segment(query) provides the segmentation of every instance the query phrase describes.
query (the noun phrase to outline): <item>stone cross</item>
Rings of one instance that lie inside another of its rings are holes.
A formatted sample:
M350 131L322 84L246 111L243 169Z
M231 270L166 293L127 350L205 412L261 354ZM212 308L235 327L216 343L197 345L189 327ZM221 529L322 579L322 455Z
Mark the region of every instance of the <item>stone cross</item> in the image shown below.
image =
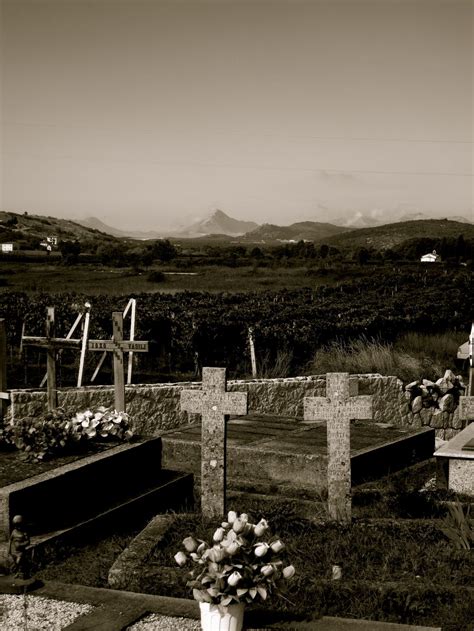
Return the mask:
M47 403L49 411L57 407L56 365L57 353L59 349L68 348L79 348L81 344L81 339L55 338L55 318L54 307L47 307L46 332L46 337L24 336L22 339L22 345L46 348L47 352Z
M350 446L350 423L352 419L364 420L373 418L372 403L372 396L351 396L349 382L349 373L327 373L326 378L326 397L304 397L304 420L327 420L328 478L328 509L331 518L338 521L351 521L351 469Z
M113 334L112 339L106 340L89 340L87 348L91 351L98 351L102 352L107 351L113 352L114 388L114 403L116 411L125 411L126 408L125 399L124 361L123 356L124 352L148 352L148 341L132 341L123 339L123 316L122 312L113 312Z
M0 422L2 421L5 413L6 401L10 400L10 395L7 391L7 367L6 363L7 359L7 348L5 319L1 318L0 321Z
M204 367L202 381L202 390L182 390L181 395L181 409L186 412L197 413L202 416L201 445L201 508L203 517L222 519L225 513L226 467L226 416L231 415L245 415L247 411L247 393L235 392L226 392L226 369Z

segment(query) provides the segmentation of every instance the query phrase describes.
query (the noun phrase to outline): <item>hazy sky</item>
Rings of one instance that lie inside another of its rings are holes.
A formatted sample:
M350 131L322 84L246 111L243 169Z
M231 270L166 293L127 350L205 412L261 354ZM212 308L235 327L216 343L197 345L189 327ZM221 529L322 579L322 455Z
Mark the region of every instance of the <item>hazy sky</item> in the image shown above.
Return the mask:
M306 218L330 221L341 211L369 211L384 218L400 210L473 217L473 2L469 0L280 1L120 0L3 0L1 42L2 98L2 209L77 218L95 215L119 227L152 228L188 221L219 207L236 218L283 223Z

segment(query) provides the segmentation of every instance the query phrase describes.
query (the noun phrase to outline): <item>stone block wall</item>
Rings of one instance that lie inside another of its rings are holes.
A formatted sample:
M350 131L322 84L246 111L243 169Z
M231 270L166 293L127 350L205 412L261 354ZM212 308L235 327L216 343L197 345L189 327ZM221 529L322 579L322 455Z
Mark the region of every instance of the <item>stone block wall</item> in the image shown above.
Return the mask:
M396 377L385 377L375 374L351 376L351 393L364 394L374 395L374 421L418 428L428 426L435 428L438 438L449 439L462 428L457 409L450 413L438 411L432 408L423 409L416 414L412 412L401 381ZM183 382L171 384L130 385L126 387L127 412L131 415L137 434L156 435L162 432L196 420L197 416L180 411L180 391L185 388L200 388L200 382ZM237 380L227 382L230 391L244 391L248 393L249 411L301 417L303 413L303 397L308 396L325 396L325 376L307 376L292 378ZM113 387L103 386L90 386L82 388L66 388L58 390L58 404L66 409L79 411L89 408L95 409L101 405L108 407L113 406L114 396ZM46 392L37 390L12 390L9 415L14 419L29 415L37 415L46 410Z

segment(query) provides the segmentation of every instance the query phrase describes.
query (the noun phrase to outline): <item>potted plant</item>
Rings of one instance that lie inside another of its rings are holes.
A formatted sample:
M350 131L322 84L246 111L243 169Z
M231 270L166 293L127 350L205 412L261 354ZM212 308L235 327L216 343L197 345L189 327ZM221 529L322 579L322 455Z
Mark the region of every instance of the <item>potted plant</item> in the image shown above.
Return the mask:
M295 567L284 562L285 545L280 538L271 534L269 525L265 519L261 519L257 524L251 524L246 513L238 514L234 511L229 511L227 519L215 530L211 544L188 535L183 541L184 551L179 551L174 557L178 565L185 566L189 561L195 565L191 572L187 585L192 588L193 597L200 603L201 617L201 626L204 631L241 631L245 604L267 599L272 594L280 595L280 587L295 574Z

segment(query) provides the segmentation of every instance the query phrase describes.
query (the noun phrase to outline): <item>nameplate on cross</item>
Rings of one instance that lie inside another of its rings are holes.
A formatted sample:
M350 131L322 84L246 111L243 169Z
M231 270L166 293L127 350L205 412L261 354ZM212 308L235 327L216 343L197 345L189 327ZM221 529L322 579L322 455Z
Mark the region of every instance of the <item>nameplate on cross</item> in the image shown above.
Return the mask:
M89 340L87 347L89 351L113 352L114 395L114 406L117 411L125 411L126 407L125 394L124 360L123 356L124 352L148 352L148 341L123 340L123 316L122 312L113 312L113 334L112 339L104 340Z

